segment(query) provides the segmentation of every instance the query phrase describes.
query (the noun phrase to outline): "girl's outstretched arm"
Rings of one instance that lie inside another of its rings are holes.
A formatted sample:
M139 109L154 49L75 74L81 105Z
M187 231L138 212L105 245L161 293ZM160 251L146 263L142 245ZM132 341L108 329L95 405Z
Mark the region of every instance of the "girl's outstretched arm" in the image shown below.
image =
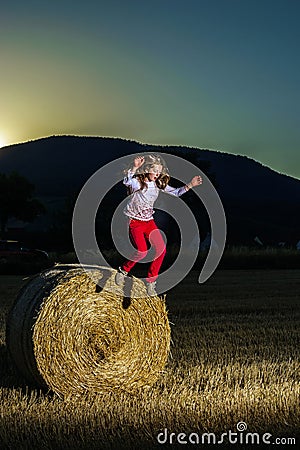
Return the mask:
M133 192L139 189L140 189L140 184L138 180L139 179L134 178L134 175L137 169L143 165L144 161L144 157L140 156L139 156L134 159L132 166L128 171L126 176L124 178L123 182L126 186L130 187Z
M177 188L172 187L168 185L167 185L163 191L167 193L175 196L179 196L183 195L187 191L185 187L186 186L184 186Z
M203 182L202 177L198 175L198 176L193 177L191 181L185 186L186 188L186 190L188 190L194 187L202 184Z
M134 172L144 164L145 158L142 156L138 156L134 159L133 164L132 171L134 171Z
M166 187L164 190L164 192L166 192L172 195L176 196L180 196L182 195L190 189L203 183L202 178L201 176L196 176L186 185L178 188L174 188L168 185Z

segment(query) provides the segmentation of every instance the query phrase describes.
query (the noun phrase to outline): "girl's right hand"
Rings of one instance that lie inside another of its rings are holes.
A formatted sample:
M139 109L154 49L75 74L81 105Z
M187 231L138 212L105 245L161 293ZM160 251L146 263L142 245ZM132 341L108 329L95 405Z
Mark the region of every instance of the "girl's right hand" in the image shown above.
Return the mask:
M143 156L139 156L134 159L134 163L133 164L135 169L137 169L141 167L144 163L145 159Z

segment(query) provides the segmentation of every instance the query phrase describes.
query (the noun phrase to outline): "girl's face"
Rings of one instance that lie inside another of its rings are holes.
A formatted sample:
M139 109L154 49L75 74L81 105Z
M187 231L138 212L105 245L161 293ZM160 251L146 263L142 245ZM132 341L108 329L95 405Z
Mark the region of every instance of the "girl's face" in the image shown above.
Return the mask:
M149 172L147 176L147 177L149 181L156 181L160 175L162 171L163 168L162 165L158 164L154 164L149 170Z

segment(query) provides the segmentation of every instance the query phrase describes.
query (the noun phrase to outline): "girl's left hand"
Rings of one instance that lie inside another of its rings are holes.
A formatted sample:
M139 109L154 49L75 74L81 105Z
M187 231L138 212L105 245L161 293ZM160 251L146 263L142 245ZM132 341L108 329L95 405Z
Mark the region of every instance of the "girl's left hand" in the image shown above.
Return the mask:
M190 183L192 186L192 187L200 185L203 183L202 177L200 176L197 176L193 177L193 178Z

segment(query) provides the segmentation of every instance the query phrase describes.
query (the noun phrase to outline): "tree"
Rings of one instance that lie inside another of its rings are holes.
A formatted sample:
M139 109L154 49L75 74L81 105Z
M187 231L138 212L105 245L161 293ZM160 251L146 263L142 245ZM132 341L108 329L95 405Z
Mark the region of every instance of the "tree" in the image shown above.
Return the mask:
M45 209L42 203L33 197L35 187L24 177L13 171L10 175L0 173L0 225L1 233L5 232L8 219L11 217L29 222L33 221L38 215L44 213Z

